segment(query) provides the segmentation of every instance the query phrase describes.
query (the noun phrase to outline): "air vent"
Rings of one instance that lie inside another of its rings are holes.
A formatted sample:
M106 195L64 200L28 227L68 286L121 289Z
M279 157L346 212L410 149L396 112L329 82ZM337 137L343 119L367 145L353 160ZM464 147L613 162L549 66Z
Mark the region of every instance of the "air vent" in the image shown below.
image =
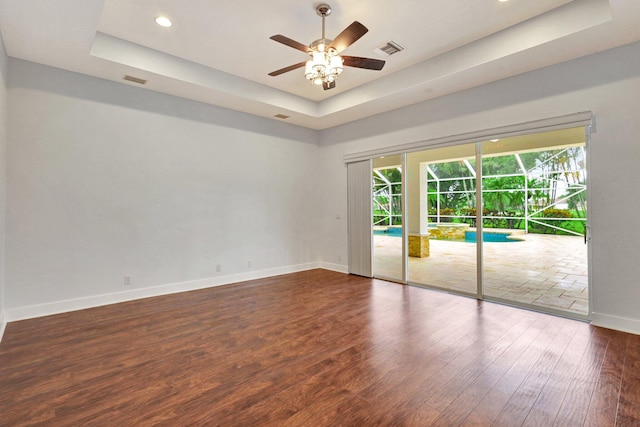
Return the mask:
M397 43L393 41L389 41L384 45L376 49L375 48L375 52L383 56L389 56L404 50L404 47Z
M146 84L147 80L140 78L135 77L128 75L124 75L123 78L124 80L139 84L143 85Z
M287 118L291 117L283 114L276 114L274 117L285 120L285 119L289 119Z

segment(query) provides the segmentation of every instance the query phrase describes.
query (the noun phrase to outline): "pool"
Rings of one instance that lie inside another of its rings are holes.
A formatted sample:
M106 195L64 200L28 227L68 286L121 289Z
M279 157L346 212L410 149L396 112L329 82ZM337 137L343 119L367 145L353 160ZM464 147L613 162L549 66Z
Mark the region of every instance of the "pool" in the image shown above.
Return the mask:
M372 231L374 235L383 235L395 237L401 237L402 235L402 228L400 227L390 227L386 229L380 229Z
M489 232L485 231L483 234L483 242L517 242L522 241L519 239L512 239L510 233L501 233ZM466 231L465 236L465 242L469 242L474 243L477 241L477 231Z
M510 233L486 231L483 234L483 242L499 242L503 243L512 242L518 242L523 240L517 238L513 238ZM373 235L384 235L392 237L402 237L402 228L398 227L391 227L387 229L378 229L373 231ZM477 235L477 231L465 231L465 240L459 239L460 240L442 239L433 239L436 240L445 240L476 243Z

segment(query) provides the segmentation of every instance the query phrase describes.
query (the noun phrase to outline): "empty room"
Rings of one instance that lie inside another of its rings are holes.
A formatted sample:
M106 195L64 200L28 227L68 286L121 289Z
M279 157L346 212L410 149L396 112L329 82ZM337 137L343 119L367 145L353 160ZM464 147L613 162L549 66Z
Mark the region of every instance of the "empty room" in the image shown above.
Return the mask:
M640 426L640 229L632 221L640 211L640 119L640 2L634 0L335 1L328 3L288 0L235 2L150 0L0 0L0 426L44 425L397 426Z

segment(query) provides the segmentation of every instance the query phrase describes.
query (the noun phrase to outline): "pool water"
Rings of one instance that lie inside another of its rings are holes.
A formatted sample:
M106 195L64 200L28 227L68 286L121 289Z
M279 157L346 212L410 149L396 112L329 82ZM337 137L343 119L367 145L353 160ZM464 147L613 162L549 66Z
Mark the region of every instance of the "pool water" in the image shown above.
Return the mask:
M401 237L402 235L402 228L398 227L392 227L385 230L374 230L373 233L375 235L385 235L395 237Z
M500 233L486 232L486 230L483 234L483 242L517 242L521 240L515 239L509 239L510 234ZM394 237L402 237L402 228L397 227L393 227L386 230L374 230L373 233L375 235L384 235ZM464 242L476 243L477 235L476 231L466 231L465 236Z
M510 234L498 233L487 232L483 232L483 242L517 242L520 240L510 239L509 240ZM475 243L477 240L477 235L476 231L466 231L465 236L465 241Z

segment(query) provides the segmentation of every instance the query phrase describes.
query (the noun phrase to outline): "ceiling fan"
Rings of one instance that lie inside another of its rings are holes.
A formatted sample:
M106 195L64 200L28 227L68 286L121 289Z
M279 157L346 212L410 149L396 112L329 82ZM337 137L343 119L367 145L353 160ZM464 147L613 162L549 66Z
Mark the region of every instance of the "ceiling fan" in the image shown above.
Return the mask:
M321 4L316 7L316 13L322 17L322 38L316 40L307 46L280 34L271 36L270 39L311 55L311 59L269 73L270 76L276 76L305 66L305 77L314 84L321 85L326 90L334 88L337 76L342 72L344 66L374 70L381 70L386 62L382 60L350 56L342 56L338 54L355 42L368 32L367 28L356 20L332 40L325 37L325 18L333 11L328 4Z

